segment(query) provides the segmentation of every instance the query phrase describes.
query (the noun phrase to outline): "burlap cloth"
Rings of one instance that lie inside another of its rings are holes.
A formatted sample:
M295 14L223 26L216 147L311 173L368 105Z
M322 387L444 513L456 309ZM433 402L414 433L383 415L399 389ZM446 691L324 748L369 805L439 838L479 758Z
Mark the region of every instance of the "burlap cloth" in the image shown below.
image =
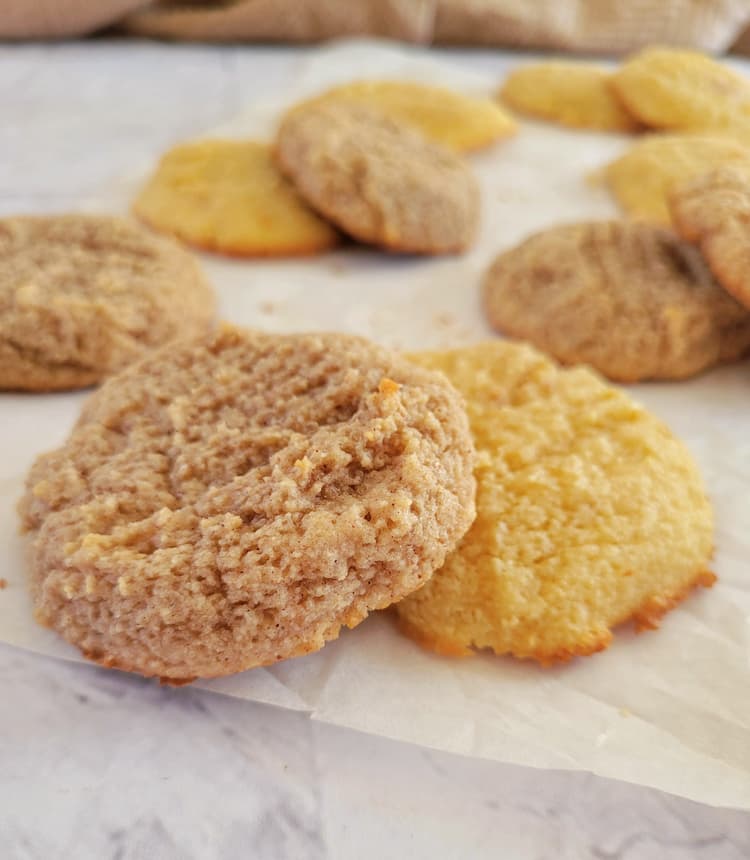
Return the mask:
M57 38L79 36L110 27L133 34L172 39L212 41L275 41L312 42L338 36L377 35L410 42L536 48L553 50L619 54L649 43L686 45L717 53L740 47L750 52L750 0L236 0L211 2L124 0L0 0L0 39Z

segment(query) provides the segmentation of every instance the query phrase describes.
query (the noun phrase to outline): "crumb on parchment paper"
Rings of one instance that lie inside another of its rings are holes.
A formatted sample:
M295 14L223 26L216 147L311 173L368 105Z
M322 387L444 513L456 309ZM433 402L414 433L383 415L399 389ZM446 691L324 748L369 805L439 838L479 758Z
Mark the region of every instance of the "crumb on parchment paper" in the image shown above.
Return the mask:
M5 590L3 589L7 588L8 584L7 580L3 578L0 578L0 590Z

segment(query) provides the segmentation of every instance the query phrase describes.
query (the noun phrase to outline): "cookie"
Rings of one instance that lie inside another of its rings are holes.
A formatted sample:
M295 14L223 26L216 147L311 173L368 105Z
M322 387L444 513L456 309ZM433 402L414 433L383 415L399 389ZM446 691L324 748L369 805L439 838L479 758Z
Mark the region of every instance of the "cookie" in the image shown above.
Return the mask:
M495 329L517 338L527 340L565 364L588 363L612 380L631 382L650 379L678 379L688 377L717 364L739 358L750 349L750 313L719 286L696 249L666 229L636 222L607 221L565 225L541 231L497 258L485 275L483 286L484 307L488 320Z
M612 77L613 89L628 111L646 125L662 129L685 130L702 130L730 126L738 121L750 123L750 83L746 78L708 56L689 50L661 47L649 47L629 58Z
M20 509L24 528L34 533L31 584L36 615L95 662L175 682L228 674L319 649L345 625L351 627L424 583L468 528L474 516L473 446L460 397L444 378L362 339L343 335L266 335L225 326L208 338L180 342L158 352L110 380L87 401L75 429L62 448L40 457L32 468Z
M411 357L426 368L442 371L464 396L477 449L477 520L431 581L396 607L403 630L423 645L445 655L467 655L476 647L547 663L594 653L610 645L613 628L631 618L639 629L656 627L661 616L684 598L695 585L711 585L716 577L707 571L712 548L712 513L697 469L687 450L658 419L584 368L562 370L532 348L498 341L442 353L426 353Z
M107 216L81 215L15 216L0 220L0 388L36 391L74 389L93 384L178 335L197 334L209 328L214 312L214 296L196 261L172 241L156 237L133 221Z
M479 218L479 193L477 183L466 163L448 150L429 141L406 125L402 125L373 109L355 103L326 101L289 113L279 128L276 147L277 160L283 173L291 179L304 199L315 209L351 236L363 242L380 245L394 251L427 254L455 253L465 250L474 238Z
M505 103L519 112L575 128L609 131L633 132L640 128L640 124L622 105L610 88L611 73L588 63L557 61L549 61L524 66L511 71L504 83L500 94Z
M671 213L677 230L684 239L697 245L721 285L743 305L750 310L750 171L743 171L736 168L725 167L709 173L675 189L670 197Z
M489 99L467 96L446 88L405 81L377 80L361 80L337 86L298 107L304 107L324 101L348 101L375 108L396 121L408 123L416 128L428 138L458 152L477 150L516 133L517 127L512 118L498 105Z
M667 196L672 186L687 181L704 172L723 165L750 165L750 150L739 142L728 137L716 135L654 135L637 142L623 155L609 164L605 169L604 177L611 191L621 206L630 216L666 225L671 224Z
M310 255L333 247L340 241L337 231L305 205L291 185L279 172L273 161L269 144L252 141L216 139L196 141L176 146L163 156L155 172L132 204L135 214L154 229L174 235L182 241L201 249L238 257L260 257Z

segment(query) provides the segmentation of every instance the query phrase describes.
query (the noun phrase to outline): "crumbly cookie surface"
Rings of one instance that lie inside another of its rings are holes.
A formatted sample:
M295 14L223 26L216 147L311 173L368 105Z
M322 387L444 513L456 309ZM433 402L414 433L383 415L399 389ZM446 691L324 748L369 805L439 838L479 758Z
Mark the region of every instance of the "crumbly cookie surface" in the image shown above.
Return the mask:
M308 207L275 166L269 144L254 141L213 139L190 142L175 147L166 153L133 204L135 214L155 229L175 236L181 240L202 249L239 257L290 256L312 254L335 246L340 241L337 231Z
M377 110L347 101L323 101L287 113L278 131L276 149L278 163L308 203L354 238L396 251L429 254L452 253L466 249L476 234L479 215L479 193L477 183L467 164L452 152L428 140L407 125L399 124Z
M695 465L686 449L658 419L584 368L562 370L531 347L498 341L452 351L411 356L425 367L442 370L465 397L477 453L477 520L431 581L395 607L404 631L425 646L447 655L467 655L476 647L548 663L593 653L609 646L613 627L632 618L639 628L656 627L660 617L699 584L709 586L716 578L707 570L712 548L712 512Z
M667 229L623 220L564 225L540 232L499 256L488 270L483 283L484 308L490 323L499 331L530 342L566 364L588 363L611 379L628 382L650 379L676 379L688 377L716 364L737 359L750 349L750 313L716 282L697 250Z
M606 182L620 205L632 217L665 225L671 224L668 202L668 195L674 187L712 169L725 165L737 165L750 167L750 149L732 138L716 135L690 134L648 135L632 145L627 152L607 165L604 174Z
M744 171L736 168L725 167L700 176L692 181L675 189L670 198L671 213L676 229L684 239L696 244L722 286L747 308L750 309L750 169Z
M522 113L575 128L608 131L632 132L640 128L640 124L623 106L610 87L611 72L586 63L557 61L550 61L528 65L513 70L506 79L500 93L505 103Z
M265 335L226 326L207 339L182 342L152 355L108 382L87 401L75 430L61 448L40 457L32 468L20 507L24 528L33 532L32 591L37 617L99 663L177 682L231 673L317 650L344 625L355 626L372 610L385 607L423 584L467 529L474 517L473 448L461 399L444 378L362 339L340 335Z
M516 132L516 123L501 107L489 99L468 96L446 88L406 81L388 80L360 80L333 87L310 101L349 101L376 108L396 121L408 123L416 128L426 137L458 152L481 149Z
M214 296L196 261L173 242L154 236L135 222L103 215L53 215L49 216L22 216L0 219L0 388L32 390L71 389L91 385L176 336L189 336L209 329L214 311Z

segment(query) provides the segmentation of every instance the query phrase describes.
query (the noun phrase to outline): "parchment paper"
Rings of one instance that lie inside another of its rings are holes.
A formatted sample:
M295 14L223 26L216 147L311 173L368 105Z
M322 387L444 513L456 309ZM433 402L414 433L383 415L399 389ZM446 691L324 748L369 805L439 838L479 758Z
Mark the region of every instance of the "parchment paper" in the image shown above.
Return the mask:
M654 787L707 803L750 809L750 569L750 363L710 372L690 382L634 386L631 393L667 421L699 461L717 511L716 587L695 595L666 617L660 630L636 636L624 629L606 652L553 669L484 654L463 661L427 654L396 632L390 613L378 613L317 654L198 685L217 692L308 712L315 719L472 756L538 767L584 770ZM492 256L532 231L554 223L617 214L606 190L586 182L584 177L628 145L623 137L570 132L548 125L524 123L518 136L472 158L483 192L483 220L480 240L466 256L431 260L390 257L368 250L347 250L301 261L233 262L207 256L202 259L220 295L222 315L238 323L279 331L338 329L362 334L389 345L419 348L469 343L491 336L478 308L478 280ZM0 593L0 641L64 659L80 660L75 650L33 622L24 580L24 547L13 511L33 456L64 441L86 394L1 395L0 400L0 541L6 549L0 569L9 586ZM491 92L498 82L425 60L419 52L364 42L335 46L315 53L283 100L255 106L219 132L226 135L268 135L283 106L335 82L363 76L395 76L446 83L468 92ZM86 208L123 211L151 165L134 165L134 174L103 190Z

